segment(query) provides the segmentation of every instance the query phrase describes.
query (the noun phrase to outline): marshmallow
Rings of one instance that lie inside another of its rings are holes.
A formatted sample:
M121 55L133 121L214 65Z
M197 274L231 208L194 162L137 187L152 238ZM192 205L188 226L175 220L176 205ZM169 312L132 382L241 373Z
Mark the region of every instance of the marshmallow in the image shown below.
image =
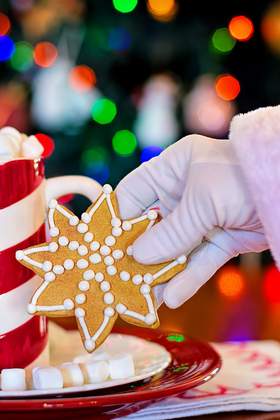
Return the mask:
M106 352L102 351L96 351L90 355L90 360L93 361L108 361L110 359L110 355Z
M6 161L11 160L20 156L20 152L21 144L19 140L15 137L12 136L8 134L2 134L0 131L0 161Z
M2 391L13 391L26 390L26 379L25 370L23 369L17 368L13 368L11 369L3 369L1 373L1 387Z
M63 386L66 387L80 386L84 384L84 379L83 374L79 365L75 363L66 362L68 363L64 363L60 366L60 370L62 374L63 378Z
M112 379L124 379L132 376L135 375L135 371L134 362L131 354L122 353L110 358L109 363L109 372Z
M109 375L109 369L108 362L106 361L90 361L92 362L82 363L80 365L81 369L84 375L85 381L87 383L97 383L102 382L108 379Z
M33 388L36 389L40 390L47 389L54 389L63 388L63 377L61 372L58 368L52 367L35 367L37 368L33 368L32 372Z
M41 144L34 135L27 137L22 143L22 156L30 159L34 159L39 158L42 154L44 150L43 146Z
M6 126L7 127L3 127L0 131L0 135L2 134L11 136L18 140L18 142L21 142L22 138L22 134L15 128L14 127Z

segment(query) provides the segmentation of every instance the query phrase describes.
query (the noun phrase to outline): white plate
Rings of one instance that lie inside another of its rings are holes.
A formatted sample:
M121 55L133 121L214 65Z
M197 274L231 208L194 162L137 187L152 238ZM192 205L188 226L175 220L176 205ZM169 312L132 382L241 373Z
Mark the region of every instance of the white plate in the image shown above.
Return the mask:
M165 369L171 361L170 353L163 347L158 344L136 337L122 334L111 334L106 341L100 348L101 351L104 351L112 355L119 353L131 353L133 357L135 366L135 375L129 378L117 380L108 380L101 383L89 384L77 387L71 387L60 389L42 390L10 391L0 391L0 397L31 397L43 395L59 395L71 393L80 393L88 391L104 389L126 384L149 378ZM75 332L64 333L71 336L72 347L73 351L69 351L69 345L67 348L67 358L61 359L62 345L57 345L57 343L62 343L64 340L58 340L59 337L56 336L56 347L52 348L53 344L51 339L51 365L54 360L61 362L71 361L77 356L81 361L90 359L91 355L81 351L80 345L78 346L79 352L77 352L77 345L73 344L80 340L79 334ZM63 336L64 339L69 337Z

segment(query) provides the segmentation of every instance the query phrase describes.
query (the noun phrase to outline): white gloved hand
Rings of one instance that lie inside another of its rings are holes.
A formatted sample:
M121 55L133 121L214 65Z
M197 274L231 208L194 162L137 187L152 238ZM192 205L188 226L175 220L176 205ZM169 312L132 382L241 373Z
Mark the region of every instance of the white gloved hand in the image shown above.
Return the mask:
M235 153L229 140L217 140L198 135L191 135L182 139L167 149L159 156L143 164L122 180L116 190L122 218L128 219L139 215L158 200L163 220L136 240L133 246L133 255L136 260L145 264L159 263L184 254L189 255L186 269L177 275L161 290L165 303L172 308L178 307L188 299L223 265L230 259L238 254L255 251L259 252L269 248L250 193L248 189Z

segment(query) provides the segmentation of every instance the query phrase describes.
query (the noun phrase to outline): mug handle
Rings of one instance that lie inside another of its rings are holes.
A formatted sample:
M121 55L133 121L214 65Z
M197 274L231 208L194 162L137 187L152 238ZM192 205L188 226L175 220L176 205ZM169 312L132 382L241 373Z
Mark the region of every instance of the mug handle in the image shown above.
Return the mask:
M60 197L69 194L80 194L86 197L92 202L96 200L100 194L102 190L102 188L100 184L94 180L88 177L84 176L66 176L54 177L46 180L46 188L45 193L47 205L51 199Z

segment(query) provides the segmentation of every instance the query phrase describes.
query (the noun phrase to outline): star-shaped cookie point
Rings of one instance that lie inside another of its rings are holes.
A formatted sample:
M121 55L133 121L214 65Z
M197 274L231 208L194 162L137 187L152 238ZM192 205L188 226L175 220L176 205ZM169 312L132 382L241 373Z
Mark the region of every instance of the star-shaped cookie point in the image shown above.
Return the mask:
M154 209L137 218L122 221L120 217L116 197L110 185L104 185L100 197L81 215L81 220L70 211L52 199L49 204L48 220L52 241L22 250L16 252L16 259L42 277L43 281L32 297L27 310L32 314L45 315L51 317L61 317L75 316L83 341L85 349L90 352L97 348L108 336L118 316L130 323L140 326L156 328L159 324L152 287L165 282L186 267L186 257L182 256L170 262L153 265L143 265L134 260L132 245L136 238L157 222L158 214Z

